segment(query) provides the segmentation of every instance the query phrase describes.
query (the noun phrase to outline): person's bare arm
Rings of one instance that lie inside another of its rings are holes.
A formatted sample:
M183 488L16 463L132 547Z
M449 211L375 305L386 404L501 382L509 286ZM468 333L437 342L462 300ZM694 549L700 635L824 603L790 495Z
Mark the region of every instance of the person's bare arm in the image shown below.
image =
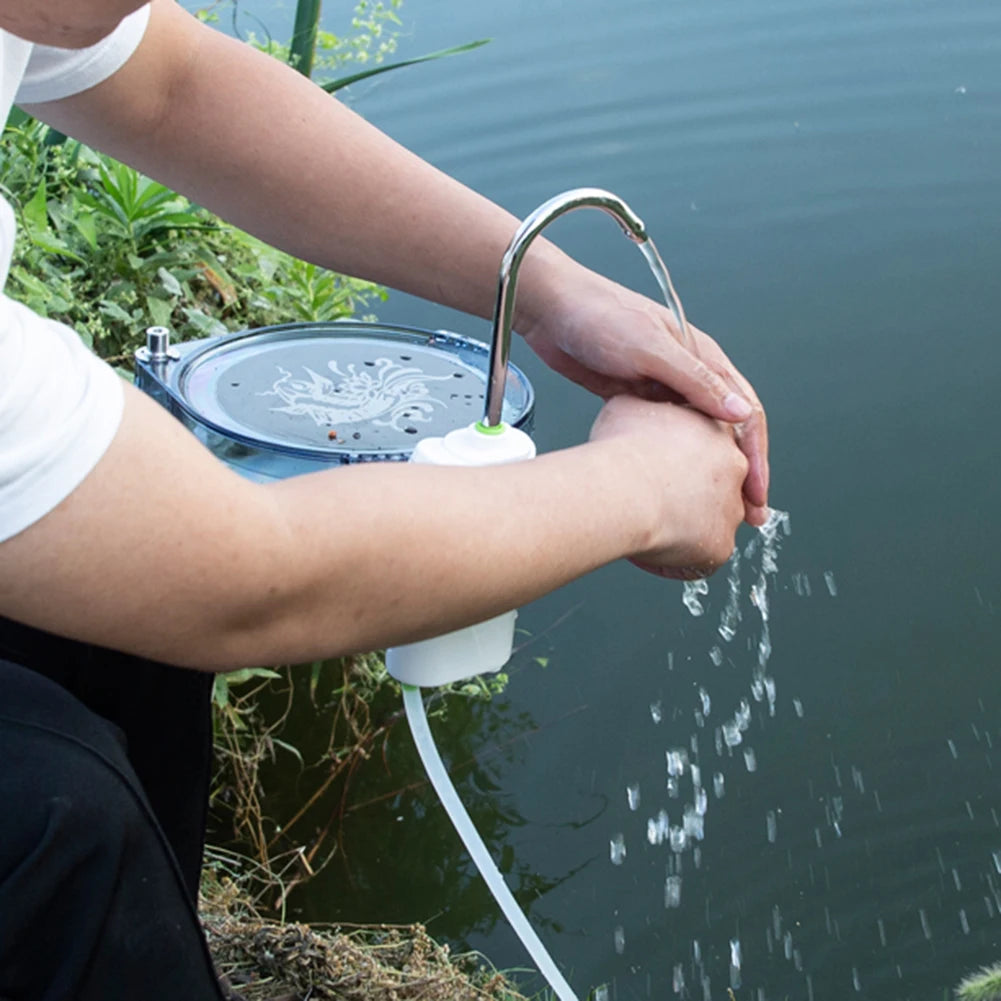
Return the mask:
M747 467L729 432L690 409L620 397L605 407L590 443L513 465L470 469L379 463L336 469L264 486L247 482L210 455L179 423L138 391L129 388L122 427L102 461L65 501L29 528L0 545L0 614L53 632L174 663L210 670L310 659L383 647L465 625L526 602L618 557L629 556L672 573L709 573L728 558L742 513L740 486Z
M64 131L130 163L277 247L335 270L368 278L483 317L493 309L499 260L518 223L511 215L411 154L287 66L198 22L170 0L154 0L149 30L138 51L117 74L83 94L28 109ZM612 284L577 264L548 242L536 240L522 268L515 326L550 365L605 397L624 392L647 395L662 384L714 418L742 422L740 435L751 468L744 488L749 521L763 521L767 492L767 443L764 414L752 388L709 337L697 331L698 355L679 344L667 308Z

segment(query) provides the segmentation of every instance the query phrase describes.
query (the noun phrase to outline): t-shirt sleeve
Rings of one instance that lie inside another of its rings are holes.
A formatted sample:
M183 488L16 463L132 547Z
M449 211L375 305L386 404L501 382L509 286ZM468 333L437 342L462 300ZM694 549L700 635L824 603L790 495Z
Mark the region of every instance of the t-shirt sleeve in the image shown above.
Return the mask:
M40 317L25 307L0 294L0 541L18 534L52 510L78 486L99 461L114 438L121 421L124 398L123 379L84 346L75 332L65 326Z
M123 19L114 32L92 47L72 50L40 45L34 45L25 74L15 97L15 104L30 104L58 100L88 89L108 78L126 63L141 42L149 19L149 7L145 6Z

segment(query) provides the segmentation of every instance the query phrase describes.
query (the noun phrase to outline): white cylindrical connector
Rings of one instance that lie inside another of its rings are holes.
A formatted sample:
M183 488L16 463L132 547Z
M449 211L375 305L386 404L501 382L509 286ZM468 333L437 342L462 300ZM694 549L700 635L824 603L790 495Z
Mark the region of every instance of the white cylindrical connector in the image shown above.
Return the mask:
M480 623L436 637L387 650L386 665L390 674L399 681L421 687L432 687L499 670L509 659L512 653L516 611L512 610ZM410 461L424 464L463 466L495 465L532 459L536 453L534 444L527 434L504 423L494 426L477 423L453 431L443 437L425 438L417 444Z

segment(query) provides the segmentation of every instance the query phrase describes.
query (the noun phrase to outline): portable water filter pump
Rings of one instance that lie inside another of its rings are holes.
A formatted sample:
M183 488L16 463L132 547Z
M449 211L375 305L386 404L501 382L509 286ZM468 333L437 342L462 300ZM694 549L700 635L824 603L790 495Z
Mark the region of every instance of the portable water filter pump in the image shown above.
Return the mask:
M387 671L402 683L405 711L417 748L431 782L461 838L505 916L560 1001L576 1001L574 993L524 915L485 846L455 790L435 746L425 714L420 688L441 685L500 670L512 654L516 611L509 611L490 620L416 643L389 649L386 656ZM518 268L532 240L555 218L575 208L592 207L606 211L620 223L626 235L640 246L677 321L680 334L690 348L692 342L683 311L666 270L640 219L616 196L600 189L587 188L571 190L544 203L523 221L502 258L490 351L489 376L483 420L440 436L420 440L409 461L442 465L477 466L532 460L537 450L526 433L500 420L509 361L512 320Z

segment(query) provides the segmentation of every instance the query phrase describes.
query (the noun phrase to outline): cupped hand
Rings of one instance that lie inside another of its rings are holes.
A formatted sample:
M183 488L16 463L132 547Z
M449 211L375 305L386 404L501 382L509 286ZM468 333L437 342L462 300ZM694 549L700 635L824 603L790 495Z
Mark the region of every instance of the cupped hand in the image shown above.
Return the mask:
M632 561L645 570L663 576L687 580L710 575L728 560L734 549L736 532L746 512L741 486L746 482L748 462L736 444L732 428L687 406L618 395L605 403L591 430L590 440L614 443L621 456L623 475L640 492L639 500L649 500L648 529L639 548L631 555Z
M740 449L748 459L748 472L743 484L744 518L752 525L762 525L766 519L769 474L766 414L753 388L712 338L690 324L691 343L685 343L669 308L576 265L555 290L551 288L547 307L518 328L532 348L551 368L606 399L622 392L648 399L684 401L701 412L733 426Z

